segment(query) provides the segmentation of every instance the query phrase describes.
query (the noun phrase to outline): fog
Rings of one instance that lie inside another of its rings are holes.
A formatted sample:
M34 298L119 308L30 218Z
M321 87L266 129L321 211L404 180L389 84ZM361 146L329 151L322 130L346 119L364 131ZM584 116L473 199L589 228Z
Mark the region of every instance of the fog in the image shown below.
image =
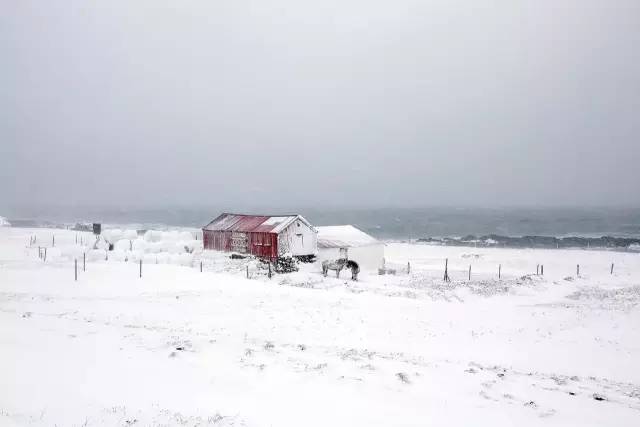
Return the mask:
M21 206L190 206L194 205L255 206L393 206L476 205L489 206L640 205L639 173L640 155L640 1L459 1L330 1L314 2L294 0L252 1L22 1L4 1L0 18L0 209Z

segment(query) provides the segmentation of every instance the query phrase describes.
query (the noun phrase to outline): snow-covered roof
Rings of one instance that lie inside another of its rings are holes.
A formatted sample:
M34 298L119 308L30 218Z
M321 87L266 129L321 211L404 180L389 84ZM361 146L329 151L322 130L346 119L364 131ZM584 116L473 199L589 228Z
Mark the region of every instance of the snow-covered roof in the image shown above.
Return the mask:
M280 233L295 221L298 220L305 224L312 229L314 229L308 221L299 215L274 216L264 215L250 215L227 213L223 213L207 225L203 230L214 231L256 232Z
M381 242L366 233L351 225L343 225L339 226L330 226L316 227L318 234L317 240L319 248L336 248L357 247L381 244Z

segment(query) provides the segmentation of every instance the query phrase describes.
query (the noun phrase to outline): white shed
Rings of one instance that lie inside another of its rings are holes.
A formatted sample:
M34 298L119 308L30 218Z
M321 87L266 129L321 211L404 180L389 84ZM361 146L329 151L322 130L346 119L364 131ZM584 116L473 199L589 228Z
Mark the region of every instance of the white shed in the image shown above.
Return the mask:
M358 263L363 270L376 270L382 266L384 257L384 243L351 225L343 225L339 226L332 226L316 227L317 231L318 259L319 261L336 259L341 258L348 258Z

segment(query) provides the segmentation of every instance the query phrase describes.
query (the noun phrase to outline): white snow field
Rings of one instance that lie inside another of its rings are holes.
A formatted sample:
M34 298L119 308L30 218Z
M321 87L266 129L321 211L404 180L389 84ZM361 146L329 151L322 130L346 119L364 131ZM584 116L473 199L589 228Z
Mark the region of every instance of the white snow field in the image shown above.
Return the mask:
M305 265L301 272L268 278L255 262L229 259L227 255L211 252L195 254L189 266L158 263L144 256L141 279L138 260L121 261L94 256L82 272L82 254L87 248L75 245L75 231L0 227L0 426L372 426L478 425L501 426L640 426L640 254L602 251L477 249L388 243L386 250L388 265L398 265L397 276L378 276L371 272L361 272L360 282L321 276L316 265ZM451 283L442 282L444 258L449 258ZM48 246L48 260L38 258L38 245ZM74 281L73 258L79 259L78 281ZM536 264L544 264L545 276L535 275ZM498 263L502 265L502 279L497 279ZM468 264L472 264L472 280L468 280ZM411 262L411 273L402 270Z

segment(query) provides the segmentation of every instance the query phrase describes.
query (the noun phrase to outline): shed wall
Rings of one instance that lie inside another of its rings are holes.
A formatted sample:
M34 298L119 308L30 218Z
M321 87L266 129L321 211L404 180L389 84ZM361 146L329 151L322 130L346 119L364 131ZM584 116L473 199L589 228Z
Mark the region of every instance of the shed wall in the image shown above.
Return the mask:
M291 224L278 235L279 251L279 255L283 255L288 253L294 256L298 256L317 255L317 232L301 221L296 221Z

